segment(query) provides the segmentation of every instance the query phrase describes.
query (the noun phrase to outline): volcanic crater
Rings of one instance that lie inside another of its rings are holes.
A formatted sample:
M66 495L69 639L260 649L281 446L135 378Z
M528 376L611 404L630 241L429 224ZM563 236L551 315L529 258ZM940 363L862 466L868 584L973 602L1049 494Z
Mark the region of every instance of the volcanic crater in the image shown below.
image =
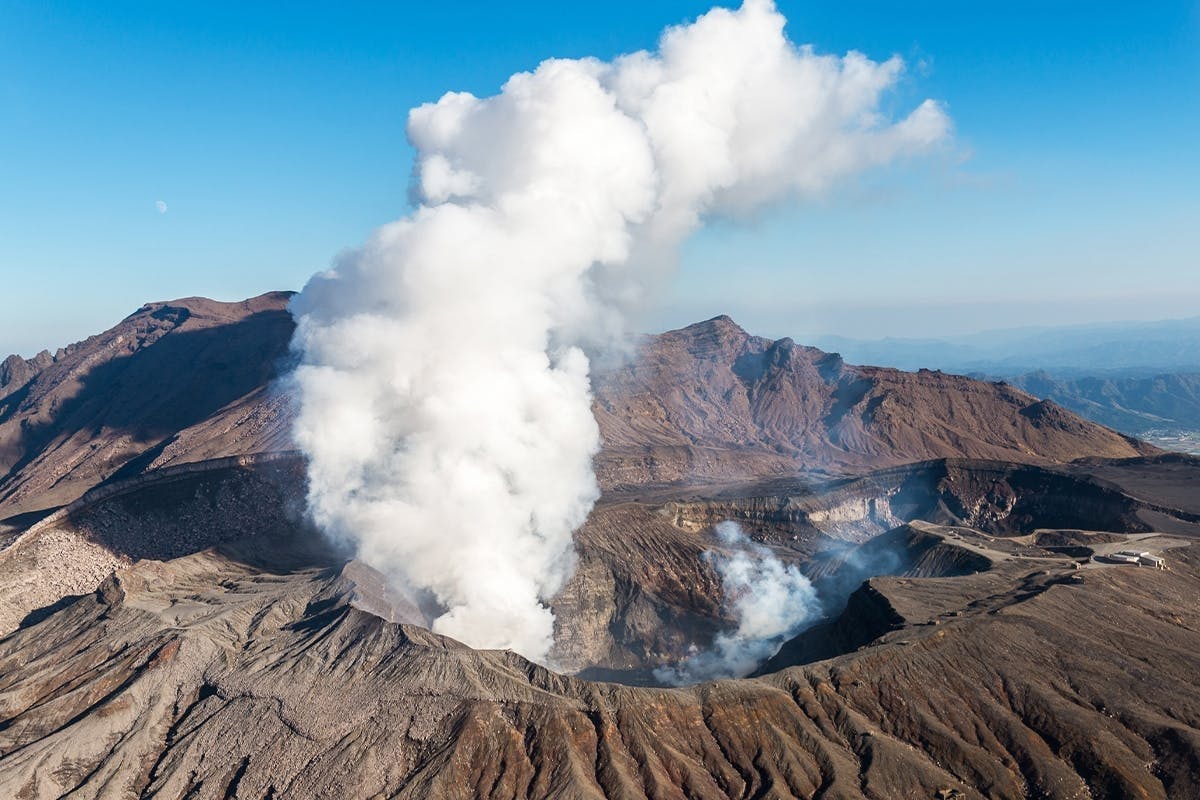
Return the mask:
M1194 654L1200 646L1200 459L1165 454L1006 385L950 375L846 365L836 354L749 335L725 316L643 340L636 359L598 377L594 408L605 445L595 463L604 494L577 536L578 569L551 603L557 623L551 670L506 651L478 651L422 628L429 610L317 533L304 517L304 461L288 443L290 404L275 383L285 374L291 324L283 292L230 305L196 298L147 305L104 334L0 372L0 791L7 796L282 797L937 797L1182 797L1200 793L1200 706L1196 702ZM710 552L727 547L712 534L726 520L813 581L820 613L749 678L674 688L658 685L654 669L679 662L735 623ZM1091 557L1129 547L1162 553L1170 570L1105 566Z

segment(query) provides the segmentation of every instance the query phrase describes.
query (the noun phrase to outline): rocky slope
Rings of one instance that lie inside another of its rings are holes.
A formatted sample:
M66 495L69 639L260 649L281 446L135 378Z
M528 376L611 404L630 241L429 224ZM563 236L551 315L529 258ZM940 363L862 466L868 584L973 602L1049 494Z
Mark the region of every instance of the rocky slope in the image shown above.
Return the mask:
M23 798L94 797L728 798L1187 797L1200 792L1200 707L1194 690L1194 655L1200 643L1198 547L1173 550L1171 572L1131 568L1075 571L1068 560L1036 557L997 560L986 571L944 578L876 578L863 585L834 625L850 643L817 662L788 666L760 679L716 682L687 689L633 688L560 676L505 652L481 652L363 609L387 605L335 555L302 533L266 530L167 561L143 559L0 640L0 795Z
M849 366L837 355L797 345L789 339L772 341L749 335L725 316L647 339L636 361L601 379L596 392L596 412L606 444L598 466L605 486L747 478L771 473L822 470L842 473L949 456L1037 463L1064 462L1087 456L1122 458L1157 452L1155 448L1084 420L1050 402L1041 401L1009 385L928 371L912 373L882 368Z
M284 305L290 295L279 291L238 303L221 303L200 298L148 304L110 330L59 351L56 356L40 355L28 367L7 370L12 379L0 389L0 518L70 502L92 486L112 476L202 458L285 448L287 425L279 397L266 390L286 352L293 325Z
M1155 453L1154 448L1091 423L1005 385L936 373L847 366L836 355L750 336L725 316L644 340L637 360L597 377L595 412L606 445L596 465L605 489L651 484L735 481L812 471L850 472L935 458L959 457L1052 463L1088 456L1119 458ZM289 293L276 292L235 304L195 298L146 305L109 331L50 355L4 361L8 381L0 390L0 519L68 503L100 481L174 464L288 448L287 393L271 390L270 382L279 375L293 327L285 308Z
M32 362L6 360L0 394L0 713L0 797L357 798L624 798L1183 797L1200 791L1200 711L1194 687L1194 654L1200 641L1200 460L1162 454L1009 387L952 376L846 366L834 355L750 336L724 317L646 340L640 360L600 377L595 408L606 443L598 463L607 491L578 536L579 570L553 603L557 621L556 673L508 653L475 651L421 628L429 610L321 540L302 520L303 463L287 449L288 407L270 387L291 334L283 293L232 305L191 299L147 306L105 334ZM824 618L784 647L760 677L675 689L646 687L652 667L676 662L732 625L719 577L704 552L720 548L711 526L727 519L814 579ZM1170 572L1131 568L1076 569L1078 552L1121 545L1132 534L1140 547L1169 548Z

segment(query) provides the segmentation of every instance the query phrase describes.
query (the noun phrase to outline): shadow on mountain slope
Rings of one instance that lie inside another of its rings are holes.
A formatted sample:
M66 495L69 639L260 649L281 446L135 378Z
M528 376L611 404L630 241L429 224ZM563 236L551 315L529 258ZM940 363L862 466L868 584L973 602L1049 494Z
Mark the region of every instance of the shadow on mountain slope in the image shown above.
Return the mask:
M257 309L238 319L218 324L196 318L188 307L165 304L136 314L108 333L108 340L84 347L35 375L25 386L0 403L0 436L6 441L4 475L0 480L0 503L20 510L21 498L36 492L64 503L113 474L133 460L162 446L176 433L209 419L231 404L265 385L277 375L277 365L286 354L293 322L284 308Z

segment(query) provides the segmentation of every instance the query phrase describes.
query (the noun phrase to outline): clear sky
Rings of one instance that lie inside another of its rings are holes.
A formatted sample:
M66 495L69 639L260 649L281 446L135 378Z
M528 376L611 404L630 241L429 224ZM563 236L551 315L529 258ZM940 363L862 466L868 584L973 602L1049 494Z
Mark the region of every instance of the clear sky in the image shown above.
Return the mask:
M193 295L238 299L272 289L295 288L380 224L405 214L412 152L403 138L407 109L452 89L491 95L509 75L551 56L608 56L653 46L661 27L703 14L711 3L670 1L428 3L0 2L0 354L56 347L107 327L146 301ZM816 204L788 206L753 221L712 226L688 243L675 282L646 325L657 329L727 312L753 331L771 335L927 336L1035 323L1190 316L1200 309L1200 1L1160 0L1150 3L956 0L780 2L793 40L833 54L855 48L878 60L899 53L910 67L893 103L903 113L927 96L944 101L956 125L954 144L936 156L871 174Z

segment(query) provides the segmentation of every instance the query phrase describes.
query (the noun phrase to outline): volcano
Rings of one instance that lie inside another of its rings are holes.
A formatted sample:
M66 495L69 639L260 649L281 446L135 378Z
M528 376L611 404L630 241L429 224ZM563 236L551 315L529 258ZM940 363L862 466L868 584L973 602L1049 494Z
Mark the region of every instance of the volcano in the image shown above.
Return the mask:
M313 529L304 515L305 465L288 438L293 409L280 385L290 366L288 292L233 303L194 298L146 305L107 332L31 360L9 357L0 373L0 795L18 797L292 798L1181 797L1200 795L1200 721L1194 655L1200 647L1200 459L1162 452L1010 386L941 373L854 366L815 348L752 336L725 316L641 340L631 361L596 376L593 409L605 445L595 460L603 495L577 536L578 568L552 604L557 624L551 670L507 651L477 650L427 630L428 608ZM677 662L731 625L719 575L704 554L719 547L712 526L727 519L809 577L823 599L822 616L749 677L675 688L656 685L654 668ZM1166 571L1106 564L1105 553L1133 547L1163 555Z

